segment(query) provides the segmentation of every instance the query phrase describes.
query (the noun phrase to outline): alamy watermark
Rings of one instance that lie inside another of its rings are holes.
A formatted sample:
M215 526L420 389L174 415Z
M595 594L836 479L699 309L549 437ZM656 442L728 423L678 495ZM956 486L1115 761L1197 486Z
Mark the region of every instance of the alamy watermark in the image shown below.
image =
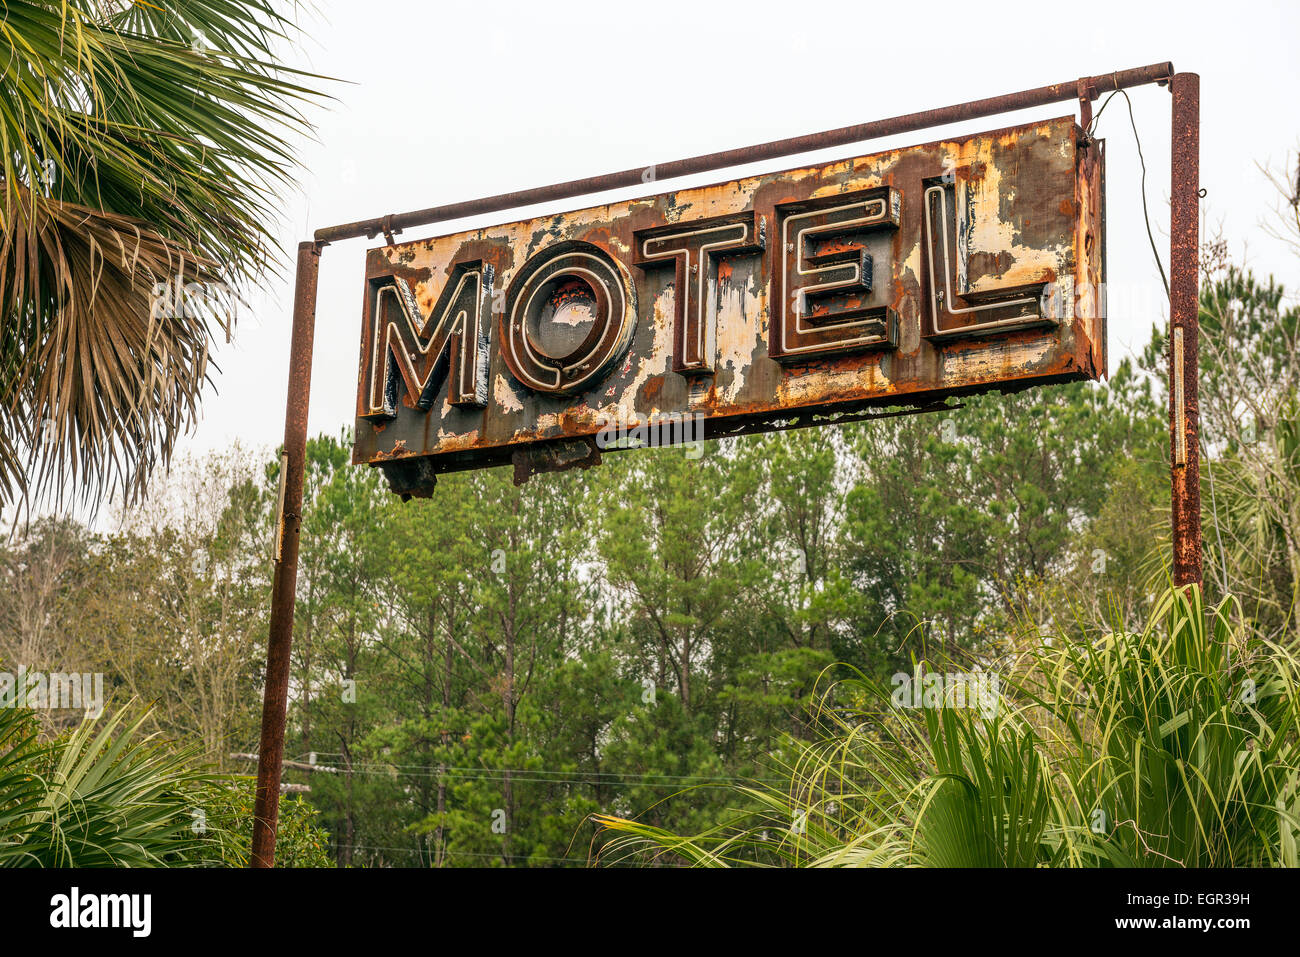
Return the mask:
M50 900L51 911L49 921L51 927L57 929L95 928L100 929L128 928L136 939L150 936L152 900L150 893L83 893L78 886L72 886L68 893L55 894Z
M175 278L153 284L150 291L150 320L196 318L215 316L229 332L236 319L239 304L242 300L234 286L225 282L216 281L210 282L188 281L178 274Z
M1000 706L1000 683L997 674L980 670L951 673L927 672L919 667L915 674L895 673L889 682L894 686L890 704L899 709L942 709L946 708L979 710L984 719L991 719L998 713Z
M21 665L16 673L0 672L0 707L8 708L19 707L41 710L81 710L91 717L99 717L103 711L103 673L71 673L32 671Z

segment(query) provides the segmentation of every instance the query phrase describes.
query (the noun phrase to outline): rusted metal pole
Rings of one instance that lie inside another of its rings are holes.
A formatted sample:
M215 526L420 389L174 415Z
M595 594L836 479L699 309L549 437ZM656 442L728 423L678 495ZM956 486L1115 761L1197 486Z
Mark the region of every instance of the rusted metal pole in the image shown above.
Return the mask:
M396 232L408 228L615 189L859 142L917 130L1080 98L1083 90L1095 96L1122 89L1169 80L1174 72L1172 63L1165 62L1103 75L1071 80L1024 91L771 142L536 188L319 229L314 237L323 243Z
M302 242L298 248L285 423L274 548L274 572L250 867L272 867L274 863L288 693L305 463L305 455L320 251L318 242Z
M1170 403L1173 579L1175 585L1202 584L1202 539L1200 506L1198 385L1199 231L1199 74L1178 72L1172 79L1170 294Z

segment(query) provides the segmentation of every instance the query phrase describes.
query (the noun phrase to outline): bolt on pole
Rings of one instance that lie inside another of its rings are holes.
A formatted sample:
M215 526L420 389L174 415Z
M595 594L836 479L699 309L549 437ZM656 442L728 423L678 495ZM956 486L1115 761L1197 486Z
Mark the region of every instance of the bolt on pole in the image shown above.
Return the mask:
M1171 149L1170 305L1169 368L1173 577L1174 585L1202 584L1202 537L1200 507L1198 375L1199 286L1198 281L1199 239L1199 74L1178 72L1171 78L1172 110Z
M274 571L250 867L274 867L288 691L302 505L305 458L320 250L316 242L302 242L298 248L285 425L274 546Z

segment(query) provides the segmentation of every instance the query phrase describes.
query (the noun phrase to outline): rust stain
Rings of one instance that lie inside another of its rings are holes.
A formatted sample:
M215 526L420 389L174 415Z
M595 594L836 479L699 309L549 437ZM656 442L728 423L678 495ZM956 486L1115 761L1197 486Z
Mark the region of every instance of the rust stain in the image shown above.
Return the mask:
M988 276L1001 277L1010 269L1014 262L1014 258L1008 251L1001 250L995 253L982 251L971 253L968 260L968 270L970 274L977 276Z

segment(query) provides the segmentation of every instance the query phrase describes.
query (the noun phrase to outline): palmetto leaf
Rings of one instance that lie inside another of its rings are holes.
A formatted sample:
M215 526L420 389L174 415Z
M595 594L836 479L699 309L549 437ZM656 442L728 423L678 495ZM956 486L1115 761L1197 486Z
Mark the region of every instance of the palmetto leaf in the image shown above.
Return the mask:
M44 202L33 206L21 202L7 209L7 230L0 248L0 307L6 316L44 314L51 320L23 345L37 344L32 357L8 370L4 404L5 434L22 436L30 451L25 470L39 482L48 475L60 489L70 480L95 485L105 475L145 475L157 456L167 458L175 438L197 415L199 394L207 374L208 346L216 318L210 309L160 308L166 298L153 295L160 285L168 292L196 280L212 281L214 264L190 259L143 223L66 203Z
M192 0L181 6L50 0L0 0L0 134L0 208L4 229L0 271L0 501L75 483L87 499L104 492L140 493L153 465L167 460L177 437L195 422L213 337L231 321L210 300L229 305L277 263L270 234L278 193L293 173L291 130L308 128L298 107L317 96L306 84L319 78L277 66L274 51L294 30L274 0ZM160 286L178 281L222 290L178 311L157 309Z
M602 816L596 822L613 835L600 860L614 863L642 853L700 865L771 864L854 866L1296 866L1300 819L1300 660L1292 651L1252 636L1233 599L1207 610L1194 586L1161 595L1142 633L1068 636L1031 652L1027 671L1005 676L1002 705L992 717L968 708L926 708L923 713L859 707L832 710L833 733L820 744L793 743L803 754L789 771L789 787L736 789L748 804L731 821L698 835L684 836L622 818ZM848 694L849 700L888 700L888 691L863 684L866 695Z
M209 772L192 769L194 749L174 751L139 733L148 712L129 717L130 707L102 722L88 718L64 740L40 747L34 743L22 708L0 708L0 866L74 866L78 867L183 866L221 859L220 848L235 839L228 832L212 827L195 828L195 813L217 792L221 778Z

